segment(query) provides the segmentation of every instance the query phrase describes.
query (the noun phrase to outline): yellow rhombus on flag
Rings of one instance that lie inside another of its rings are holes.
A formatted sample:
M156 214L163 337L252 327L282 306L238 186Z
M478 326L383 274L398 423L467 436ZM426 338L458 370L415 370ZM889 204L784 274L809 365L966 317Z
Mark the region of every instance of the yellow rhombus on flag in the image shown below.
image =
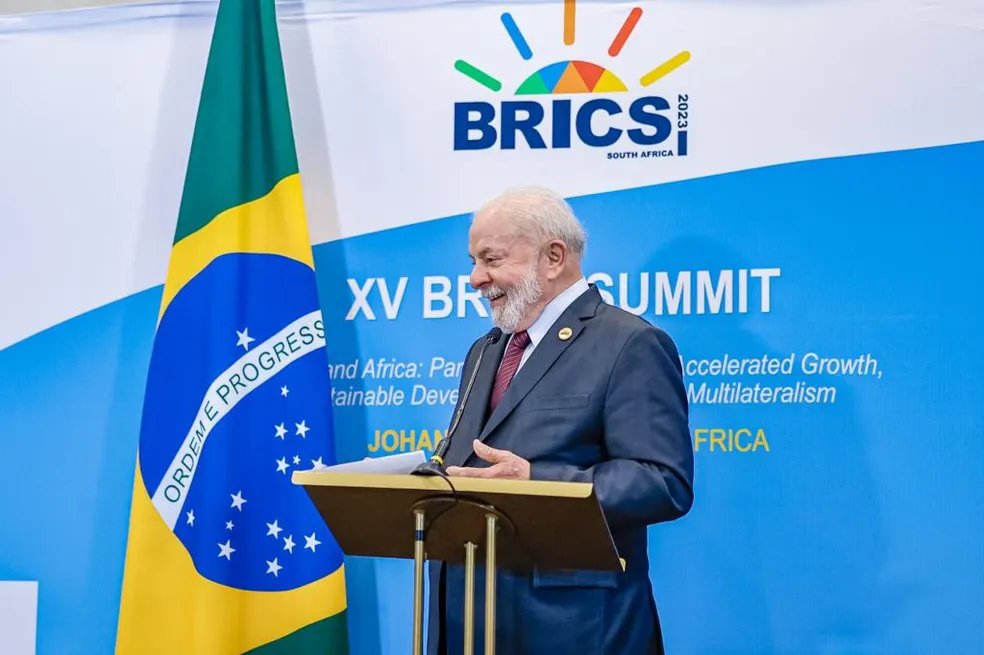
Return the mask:
M117 652L124 655L197 654L348 653L343 555L301 486L291 484L291 472L330 464L334 450L325 336L302 197L273 0L221 0L216 19L145 392L117 638Z

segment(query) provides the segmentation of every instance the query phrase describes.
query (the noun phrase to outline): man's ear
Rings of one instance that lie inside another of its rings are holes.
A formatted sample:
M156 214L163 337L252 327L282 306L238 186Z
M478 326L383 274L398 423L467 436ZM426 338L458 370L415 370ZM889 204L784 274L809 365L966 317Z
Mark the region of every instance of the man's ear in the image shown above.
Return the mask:
M565 265L568 255L566 245L561 241L557 240L553 240L546 245L545 252L548 262L549 271L547 276L551 279L559 276Z

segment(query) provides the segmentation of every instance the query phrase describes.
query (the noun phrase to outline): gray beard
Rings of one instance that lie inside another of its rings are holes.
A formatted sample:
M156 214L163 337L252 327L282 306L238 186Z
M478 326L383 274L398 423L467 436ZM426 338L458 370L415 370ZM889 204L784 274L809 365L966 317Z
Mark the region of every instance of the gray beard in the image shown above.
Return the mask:
M507 292L505 304L498 308L491 308L493 323L505 333L509 334L514 332L529 309L538 302L542 294L542 287L537 276L536 263L531 268L518 284ZM498 287L489 287L482 291L486 297L496 295L504 291Z

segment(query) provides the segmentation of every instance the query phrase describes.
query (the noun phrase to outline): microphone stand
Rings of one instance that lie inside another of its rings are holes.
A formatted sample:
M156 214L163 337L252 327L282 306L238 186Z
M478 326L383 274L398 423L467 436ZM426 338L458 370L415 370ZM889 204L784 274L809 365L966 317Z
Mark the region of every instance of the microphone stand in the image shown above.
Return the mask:
M422 628L423 616L423 568L426 557L426 540L429 529L439 517L459 503L458 493L446 471L444 460L470 395L487 347L497 342L502 335L502 330L496 327L489 332L483 344L448 432L430 459L413 470L412 475L439 476L445 480L451 489L453 499L434 515L427 518L425 506L415 506L414 575L414 644L416 650L423 640ZM477 545L470 542L466 545L466 564L466 587L474 585L474 556ZM473 602L466 602L466 616L470 617L473 610ZM442 568L440 593L443 593L444 573ZM473 619L468 618L465 625L472 625ZM471 644L470 636L466 635L468 639L467 643Z

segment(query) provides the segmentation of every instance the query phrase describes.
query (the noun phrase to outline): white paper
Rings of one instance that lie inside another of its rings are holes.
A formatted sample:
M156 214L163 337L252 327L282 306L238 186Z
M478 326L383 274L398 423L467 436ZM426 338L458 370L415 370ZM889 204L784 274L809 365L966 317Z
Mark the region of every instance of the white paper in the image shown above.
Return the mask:
M34 655L36 651L36 634L38 585L37 581L20 581L16 582L0 581L0 653L7 655Z
M403 474L409 474L418 466L426 461L426 457L423 451L419 450L414 452L396 454L377 458L372 458L325 467L316 470L343 473Z

